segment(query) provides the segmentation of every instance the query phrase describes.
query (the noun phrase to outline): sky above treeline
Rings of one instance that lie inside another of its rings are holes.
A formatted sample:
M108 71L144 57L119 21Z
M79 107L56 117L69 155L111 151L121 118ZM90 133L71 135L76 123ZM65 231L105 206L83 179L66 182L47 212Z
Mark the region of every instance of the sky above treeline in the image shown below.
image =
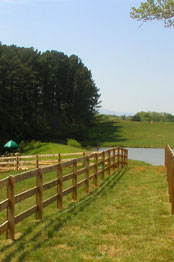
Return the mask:
M43 52L47 50L56 50L64 53L70 55L74 54L80 57L85 65L91 70L94 80L101 93L101 105L103 110L110 110L114 112L123 113L123 112L134 113L141 111L152 111L174 113L174 108L173 104L174 96L174 28L166 29L161 22L154 22L142 24L130 18L130 12L131 6L139 6L141 1L137 0L0 0L0 41L4 44L9 45L14 44L18 46L31 47Z

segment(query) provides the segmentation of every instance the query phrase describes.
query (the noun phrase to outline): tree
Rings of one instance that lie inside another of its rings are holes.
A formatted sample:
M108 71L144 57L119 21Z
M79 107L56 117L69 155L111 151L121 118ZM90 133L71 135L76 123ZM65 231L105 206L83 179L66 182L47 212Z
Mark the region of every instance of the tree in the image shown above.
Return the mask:
M142 112L137 112L132 118L133 121L144 121L151 122L149 121L156 122L174 122L174 116L168 113L151 112L147 112L141 111Z
M137 115L132 116L132 121L137 121L137 122L141 121L141 117L140 116L136 114Z
M71 136L82 139L86 137L87 133L87 128L85 127L90 127L96 117L94 117L97 111L98 106L100 102L99 99L100 97L99 90L96 86L92 78L91 71L84 65L82 61L79 57L75 55L71 55L69 58L69 70L67 80L68 78L68 84L66 89L64 92L65 96L64 97L64 103L62 104L64 111L64 117L65 125L67 126L67 130L69 131Z
M10 46L0 44L0 135L0 144L4 144L6 140L13 139L17 141L24 140L38 139L59 138L65 138L69 137L81 139L85 138L91 126L95 120L95 115L97 111L100 96L99 91L94 82L90 70L85 66L80 58L74 55L69 57L63 53L53 50L42 53L32 48L21 48L14 45Z
M162 20L164 23L165 27L170 27L174 26L174 0L147 0L146 2L142 2L138 8L134 7L132 7L130 15L133 19L144 22L155 20Z

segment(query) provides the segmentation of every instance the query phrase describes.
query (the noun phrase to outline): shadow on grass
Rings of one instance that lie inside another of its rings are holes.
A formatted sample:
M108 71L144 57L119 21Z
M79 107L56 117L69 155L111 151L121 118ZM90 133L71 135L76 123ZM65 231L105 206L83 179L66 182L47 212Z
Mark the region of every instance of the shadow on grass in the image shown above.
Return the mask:
M43 146L40 141L36 141L34 140L30 142L31 143L26 144L22 150L23 155L24 154L27 154L31 152L31 151L35 152L36 150L36 153L40 151L39 150L43 148Z
M88 136L87 143L88 143L93 146L94 145L100 145L100 143L109 142L113 142L115 143L120 142L127 141L127 139L122 137L120 134L122 126L121 127L120 122L113 121L109 120L102 122L98 122L95 127L92 127L90 131L89 138Z
M123 169L117 171L113 174L105 179L100 185L100 186L81 199L77 202L72 202L69 207L60 211L55 215L54 213L54 218L50 215L46 217L38 223L36 222L34 226L30 226L27 230L19 239L15 241L11 244L0 249L0 253L5 252L9 252L4 261L5 262L10 262L14 257L17 262L25 261L23 260L28 257L29 253L38 249L48 241L52 237L56 234L58 234L59 230L63 227L66 222L74 217L84 210L92 202L96 201L99 197L103 196L109 192L119 181L127 171L129 169ZM42 236L43 229L47 234L47 238L43 240L38 241L38 238ZM42 226L42 230L39 229L39 225ZM39 232L31 232L35 230L35 229ZM30 244L28 246L27 242Z

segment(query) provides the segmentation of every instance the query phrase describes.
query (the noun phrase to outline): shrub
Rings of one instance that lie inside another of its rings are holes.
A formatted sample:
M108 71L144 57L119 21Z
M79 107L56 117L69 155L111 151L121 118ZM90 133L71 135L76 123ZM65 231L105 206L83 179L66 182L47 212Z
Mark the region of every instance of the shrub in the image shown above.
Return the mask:
M141 121L141 117L140 116L136 114L137 115L132 116L132 121Z
M24 152L26 145L25 141L22 140L19 145L20 151L20 152Z
M81 144L76 140L71 138L68 138L67 141L67 145L72 146L77 148L81 148Z
M40 141L31 140L30 142L28 141L26 141L26 142L22 140L19 145L20 151L20 152L25 153L23 152L27 152L27 150L35 149L39 147L40 147L41 143Z

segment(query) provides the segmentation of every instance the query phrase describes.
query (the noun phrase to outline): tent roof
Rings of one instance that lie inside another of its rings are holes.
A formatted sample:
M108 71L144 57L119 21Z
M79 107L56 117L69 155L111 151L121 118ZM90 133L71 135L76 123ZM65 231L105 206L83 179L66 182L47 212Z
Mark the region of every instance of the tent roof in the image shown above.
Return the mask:
M18 144L12 140L8 141L4 146L4 147L9 148L18 148Z

